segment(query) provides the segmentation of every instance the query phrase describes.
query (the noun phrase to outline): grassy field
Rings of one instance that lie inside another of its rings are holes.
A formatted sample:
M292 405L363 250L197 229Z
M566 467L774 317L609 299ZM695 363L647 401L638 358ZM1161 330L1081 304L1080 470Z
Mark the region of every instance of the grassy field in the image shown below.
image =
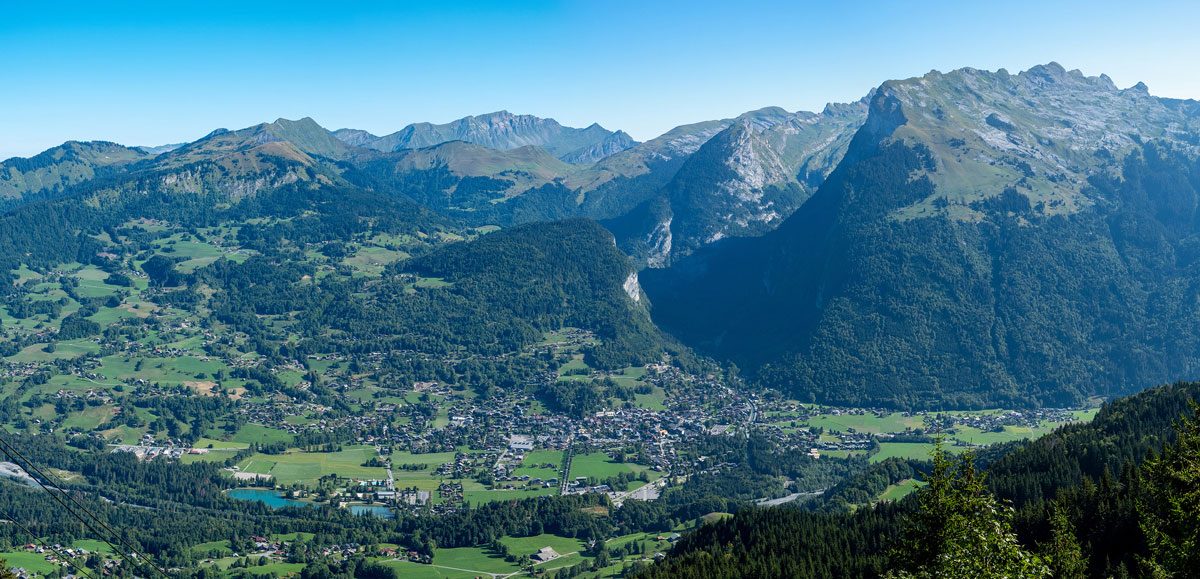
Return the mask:
M897 501L910 494L926 484L914 479L906 479L895 484L889 485L880 495L878 499L882 501Z
M507 574L516 572L520 570L519 566L507 562L502 558L478 547L468 547L466 548L439 548L434 550L433 564L436 565L478 572Z
M396 488L416 488L422 490L435 491L441 478L435 475L436 467L454 460L455 452L416 454L405 452L393 452L391 459ZM405 470L399 467L404 464L417 464L428 465L424 470Z
M1018 426L1006 426L1001 432L986 432L970 427L956 427L952 439L976 445L987 445L1039 437L1054 430L1059 424L1044 424L1038 428L1034 428Z
M386 265L410 257L405 252L374 246L366 246L361 248L353 255L343 259L343 263L355 269L376 275L380 275Z
M647 371L645 367L630 367L624 368L621 372L608 375L610 378L619 385L626 387L632 387L637 385L641 382Z
M558 487L539 487L528 489L506 490L489 490L485 488L468 488L469 481L464 481L463 498L465 502L477 506L484 503L497 501L516 500L541 496L552 496L558 493Z
M252 443L274 443L281 442L289 445L293 441L293 436L286 431L252 423L248 423L241 427L237 433L232 436L230 442L245 445L247 446Z
M21 568L31 572L46 574L53 572L60 567L48 562L43 555L21 551L16 551L12 552L0 552L0 560L5 561L10 568L14 569Z
M55 342L55 352L45 352L46 343L34 344L26 347L17 353L6 359L12 362L16 363L39 362L47 362L62 359L73 359L85 354L99 353L100 345L88 339L71 340Z
M537 536L527 537L504 537L499 541L507 546L512 554L522 557L527 557L546 547L551 547L561 555L582 551L587 547L578 539L561 537L550 534L542 534Z
M413 286L417 288L431 288L433 289L449 287L453 285L451 282L446 282L443 278L431 277L418 277Z
M209 438L200 438L192 445L196 448L227 449L231 449L238 450L248 448L250 444L238 442L217 440Z
M879 444L879 452L870 457L870 463L879 462L894 457L909 459L927 460L931 458L935 445L931 443L908 443L884 442ZM943 446L949 453L957 453L962 451L961 447L956 447L948 444Z
M629 463L621 463L615 462L605 453L599 452L584 454L578 454L573 456L569 478L586 477L600 479L612 477L624 472L639 473L643 471L649 471L648 467ZM652 480L658 477L652 470L649 475Z
M902 432L907 428L921 428L923 424L923 418L919 416L907 417L900 413L893 413L882 417L869 413L860 415L845 414L837 415L820 415L811 417L806 423L811 427L821 427L828 431L840 431L844 432L851 428L858 432L876 434L890 432Z
M934 448L934 444L930 443L896 443L887 442L879 444L879 452L871 456L870 462L880 462L889 458L895 457L909 459L929 459Z
M256 454L244 460L238 465L242 471L263 474L269 474L275 478L277 483L286 485L296 483L315 484L320 477L332 474L348 478L362 480L368 479L377 480L386 478L386 473L384 468L360 466L365 462L376 456L375 448L368 446L350 446L339 452L329 453L313 453L293 451L277 455Z
M383 564L395 570L398 576L405 579L474 579L480 575L474 572L457 570L405 561L384 561Z
M591 378L586 374L568 374L568 372L590 371L591 370L584 360L582 354L577 354L572 356L571 360L561 366L558 370L559 380L574 379L587 380Z
M265 565L257 566L257 559L251 556L251 566L244 569L251 575L261 577L278 577L289 576L298 574L303 569L305 565L301 563L293 563L271 562ZM228 569L238 558L226 557L214 561L213 566L223 569Z
M76 428L84 432L88 432L96 428L114 416L116 411L113 406L106 405L95 407L87 407L83 410L78 412L72 412L63 423L64 428Z
M102 364L97 372L110 381L117 381L133 378L166 384L180 385L198 380L198 376L210 376L221 370L228 370L223 363L214 359L205 360L191 356L183 356L172 358L161 358L112 355L101 358Z
M544 480L554 478L559 478L561 474L563 452L559 450L537 450L527 452L521 466L514 470L513 474L517 476L529 476L533 478L540 478ZM541 466L547 464L554 466L550 467Z
M80 539L72 542L72 547L86 550L92 552L111 554L113 553L113 549L109 544L102 541L89 539Z
M191 549L192 552L198 555L204 555L213 551L220 552L222 556L233 553L228 540L220 540L194 545Z
M79 280L79 284L75 289L79 296L87 298L100 297L106 297L115 293L122 288L112 285L105 284L104 281L108 277L108 273L103 271L96 267L91 265L83 267L73 275Z
M204 462L222 462L234 457L237 453L237 450L227 449L222 450L211 450L203 454L185 454L180 457L179 461L183 464L188 464Z
M635 394L634 404L639 407L655 411L662 411L666 410L665 400L667 395L662 388L656 386L650 394Z

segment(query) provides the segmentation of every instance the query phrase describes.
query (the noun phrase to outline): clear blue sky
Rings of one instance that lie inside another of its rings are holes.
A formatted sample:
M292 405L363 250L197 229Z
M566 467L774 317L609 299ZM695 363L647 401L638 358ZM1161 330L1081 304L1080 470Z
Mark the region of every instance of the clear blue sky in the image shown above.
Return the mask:
M218 127L238 128L273 119L311 116L327 128L356 127L384 135L414 121L438 122L501 109L550 117L575 127L597 122L645 140L681 123L730 116L767 105L813 110L830 101L854 101L884 80L967 66L1015 71L1053 60L1091 74L1108 73L1122 88L1144 80L1158 96L1200 98L1199 2L1015 1L999 9L975 1L684 1L472 2L284 2L159 0L152 2L7 2L0 24L0 52L5 86L0 92L0 158L32 154L69 139L100 139L147 145L192 140Z

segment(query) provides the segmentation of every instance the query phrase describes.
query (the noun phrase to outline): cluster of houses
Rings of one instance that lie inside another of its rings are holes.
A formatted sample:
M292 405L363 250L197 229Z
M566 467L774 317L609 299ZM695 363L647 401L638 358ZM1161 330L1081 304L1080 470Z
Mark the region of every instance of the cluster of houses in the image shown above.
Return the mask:
M84 548L64 546L59 544L52 545L48 548L39 544L28 543L21 547L24 551L44 556L48 563L62 567L64 573L70 573L74 571L73 561L76 565L82 565L83 560L95 553ZM104 555L99 572L104 575L110 575L115 573L120 562L116 559ZM15 568L10 570L20 579L29 579L42 576L23 568ZM63 558L69 558L69 561Z
M185 454L200 454L207 451L202 449L194 449L170 438L164 442L158 442L149 434L143 436L139 444L133 445L118 444L112 447L112 452L118 452L131 453L141 460L150 460L159 458L178 459Z
M957 425L975 428L985 432L1000 432L1007 426L1038 428L1043 422L1058 423L1072 422L1075 418L1071 410L1063 409L1044 409L1014 410L991 413L945 413L925 414L925 427L928 432L944 432L953 430Z

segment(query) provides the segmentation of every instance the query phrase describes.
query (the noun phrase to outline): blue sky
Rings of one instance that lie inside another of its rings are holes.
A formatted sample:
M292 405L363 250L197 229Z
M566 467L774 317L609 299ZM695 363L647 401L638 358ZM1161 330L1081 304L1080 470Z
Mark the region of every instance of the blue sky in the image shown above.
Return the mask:
M884 80L967 66L1015 71L1053 60L1092 75L1106 72L1122 88L1144 80L1160 96L1200 98L1199 2L1005 2L1002 10L974 1L922 2L809 2L598 0L574 2L251 2L162 0L154 2L27 2L7 4L0 26L0 48L6 85L0 92L0 158L32 154L69 139L103 139L129 144L156 144L193 140L218 127L238 128L277 118L311 116L327 128L356 127L384 135L414 121L440 122L501 109L550 117L575 127L597 122L645 140L683 123L730 116L767 105L813 110L827 102L856 100Z

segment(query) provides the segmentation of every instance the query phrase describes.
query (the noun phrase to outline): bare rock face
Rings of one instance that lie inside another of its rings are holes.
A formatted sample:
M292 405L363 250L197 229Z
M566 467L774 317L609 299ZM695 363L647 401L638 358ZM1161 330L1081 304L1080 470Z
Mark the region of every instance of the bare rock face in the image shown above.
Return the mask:
M425 148L453 141L462 141L498 150L508 150L530 146L543 148L552 155L569 163L590 164L638 144L624 132L612 132L596 124L581 129L563 126L553 119L547 119L529 115L515 115L505 110L493 113L467 117L445 124L419 123L409 125L395 133L367 140L360 132L350 132L344 129L340 138L355 140L357 145L387 152Z
M698 147L664 189L672 219L661 221L650 234L654 250L645 258L652 267L661 267L704 246L728 237L757 236L774 229L806 200L841 159L851 138L866 119L866 99L849 105L831 105L821 113L798 112L794 114L774 107L744 114ZM658 231L664 222L669 232Z
M641 296L641 291L636 272L631 272L623 283L623 288L627 295L635 302L640 302Z

